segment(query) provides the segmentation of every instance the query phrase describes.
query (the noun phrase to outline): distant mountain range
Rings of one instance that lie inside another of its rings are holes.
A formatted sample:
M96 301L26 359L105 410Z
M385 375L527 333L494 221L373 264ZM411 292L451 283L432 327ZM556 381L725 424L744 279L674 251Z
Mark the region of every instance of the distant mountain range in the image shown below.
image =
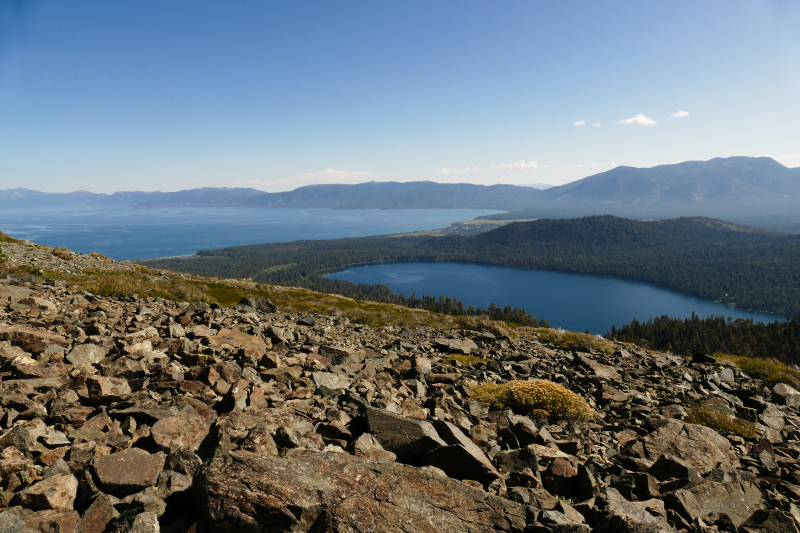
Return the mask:
M620 167L567 184L542 190L535 186L452 184L429 182L371 182L353 185L310 185L286 192L268 193L248 188L204 188L173 192L120 192L112 194L97 194L83 191L53 194L23 189L0 190L0 208L60 206L64 207L117 206L144 208L167 207L246 207L269 208L286 207L350 209L478 208L492 208L513 211L505 217L560 217L610 213L615 215L652 218L688 215L726 216L732 219L743 216L779 216L800 217L800 168L789 169L769 157L729 157L644 168Z

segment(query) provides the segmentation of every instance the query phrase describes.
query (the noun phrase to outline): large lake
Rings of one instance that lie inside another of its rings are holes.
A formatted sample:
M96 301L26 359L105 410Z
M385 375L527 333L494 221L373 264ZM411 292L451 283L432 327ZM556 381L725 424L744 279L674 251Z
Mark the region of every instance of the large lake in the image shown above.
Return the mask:
M97 252L116 260L128 260L193 254L200 250L242 245L310 239L328 239L411 232L448 227L453 222L470 220L478 216L497 213L502 211L470 209L374 210L343 210L286 208L274 209L230 208L182 208L144 209L124 208L44 209L38 211L5 209L0 214L0 230L16 238L27 239L43 245L66 247L81 253Z
M753 312L685 295L643 283L605 277L449 262L435 263L388 263L360 266L329 274L330 278L345 280L358 284L385 284L398 294L446 296L454 297L469 305L486 309L491 303L525 309L529 313L545 319L553 326L575 331L588 331L604 335L613 325L619 327L634 320L645 321L651 317L666 316L689 318L693 312L699 316L722 315L737 318L753 318L757 321L768 322L786 319L783 315Z

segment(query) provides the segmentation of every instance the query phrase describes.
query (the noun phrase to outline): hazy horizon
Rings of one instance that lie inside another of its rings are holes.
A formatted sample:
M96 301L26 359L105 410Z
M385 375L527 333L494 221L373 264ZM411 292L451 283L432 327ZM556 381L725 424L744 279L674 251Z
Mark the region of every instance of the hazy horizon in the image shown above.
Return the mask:
M0 3L0 189L23 187L51 192L142 190L174 191L203 187L251 187L270 192L292 190L308 184L389 181L523 185L541 183L561 185L619 165L642 167L739 155L767 155L790 167L800 166L797 124L800 120L800 3L775 0L644 3L627 0L606 4L584 1L549 3L410 2L397 4L358 2L341 4L313 1L286 3L240 2L232 5L201 1L117 3L95 0L74 4L51 1Z

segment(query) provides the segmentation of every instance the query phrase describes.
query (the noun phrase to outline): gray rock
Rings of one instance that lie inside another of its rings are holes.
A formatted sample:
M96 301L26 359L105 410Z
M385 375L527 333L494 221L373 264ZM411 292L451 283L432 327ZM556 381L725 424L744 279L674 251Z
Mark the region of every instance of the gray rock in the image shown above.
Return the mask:
M745 481L737 481L722 483L704 480L678 490L666 496L665 501L666 506L677 511L690 521L698 518L702 519L711 513L726 513L737 527L741 526L761 506L762 500L761 492L755 485Z
M53 509L60 510L72 510L78 487L78 481L72 474L66 473L49 477L32 485L23 491L20 495L20 500L23 506L30 509L39 510Z
M317 388L324 386L331 390L348 389L351 385L351 380L346 376L341 374L326 372L312 372L312 378Z
M674 419L670 419L666 424L641 439L648 459L654 462L665 453L678 458L697 470L702 476L719 465L726 467L739 467L739 462L734 453L729 441L710 428L694 424L687 424Z
M115 518L119 517L119 512L114 508L112 498L103 494L99 494L84 513L78 529L78 533L103 533L109 523Z
M342 347L330 346L322 346L319 350L319 354L330 359L333 365L338 365L363 362L366 357L366 352L367 351Z
M208 435L211 426L205 419L194 413L183 411L175 416L164 418L156 422L151 429L151 435L160 449L168 454L172 454L183 450L197 451L204 438Z
M438 349L446 351L451 353L470 354L478 350L479 348L475 342L469 339L456 339L436 338L434 341L435 345Z
M385 450L377 440L369 433L364 433L358 437L347 447L347 451L352 454L376 462L394 462L397 456L393 453Z
M525 526L526 510L523 505L498 497L427 470L396 463L377 463L343 453L310 454L281 458L266 458L234 451L229 462L218 460L211 464L197 484L199 497L205 511L210 533L231 533L245 531L293 532L298 531L369 531L444 532L489 531L500 532L521 531Z
M81 344L72 349L69 353L66 358L74 366L92 365L101 362L105 357L107 353L106 349L100 346L93 344Z
M367 422L371 433L381 444L383 448L396 454L397 460L401 462L414 463L419 462L425 454L438 447L448 445L445 441L440 438L431 423L422 420L395 415L384 410L373 408L367 408L366 413Z
M132 448L127 450L95 459L93 468L101 489L115 495L121 495L132 494L157 483L158 477L164 466L166 457L162 452L151 454L137 448Z
M250 312L273 313L277 311L277 306L276 306L268 300L254 297L246 297L241 299L239 303L233 308L237 311L246 313Z
M773 388L773 393L778 399L779 403L796 409L800 408L800 392L786 384L780 383Z
M604 493L600 499L597 509L592 511L592 517L593 533L657 533L674 531L664 519L652 515L648 510L648 506L643 502L631 502L627 500L615 489L609 487L605 489Z

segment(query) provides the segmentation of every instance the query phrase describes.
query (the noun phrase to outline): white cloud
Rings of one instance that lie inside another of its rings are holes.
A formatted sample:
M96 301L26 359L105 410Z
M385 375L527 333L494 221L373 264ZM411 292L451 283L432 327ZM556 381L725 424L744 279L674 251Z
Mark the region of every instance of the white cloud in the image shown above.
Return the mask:
M800 155L786 155L774 157L775 160L781 163L785 166L793 168L796 167L800 167Z
M494 165L490 167L482 167L478 166L459 169L444 168L436 174L448 175L468 174L492 172L496 171L513 170L535 169L538 168L538 163L534 161L526 162L524 159L514 163Z
M571 164L565 166L572 168L583 168L592 167L596 168L607 167L615 167L620 165L615 162L609 162L601 163L593 162L586 164Z
M263 179L248 178L246 181L247 186L267 192L279 192L292 190L306 185L319 184L346 184L361 183L369 180L372 176L370 173L358 171L346 171L331 169L327 169L322 171L310 172L290 177L271 179Z
M670 114L671 117L676 118L683 118L689 116L689 112L680 110L675 113Z
M581 120L573 122L573 125L580 126L582 126L586 124L586 121L584 120Z
M618 124L628 125L647 126L652 126L658 123L654 120L641 114L638 115L631 118L618 121Z
M597 122L595 123L590 124L595 127L601 127L601 122Z
M777 113L773 111L767 113L768 116L778 116L778 113Z

